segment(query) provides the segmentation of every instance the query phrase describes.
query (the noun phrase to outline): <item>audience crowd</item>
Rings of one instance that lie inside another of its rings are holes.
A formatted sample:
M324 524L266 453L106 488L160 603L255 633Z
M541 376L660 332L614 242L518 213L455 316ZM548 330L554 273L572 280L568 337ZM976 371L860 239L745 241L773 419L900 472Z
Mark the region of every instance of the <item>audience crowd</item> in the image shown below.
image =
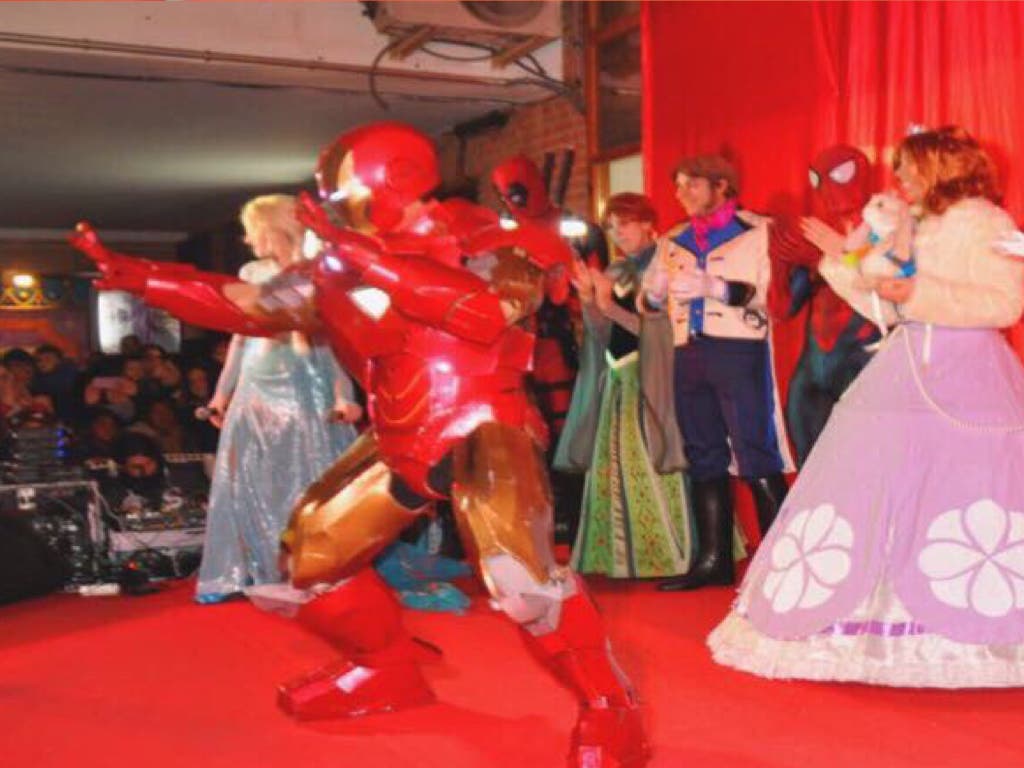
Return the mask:
M154 457L184 453L215 453L219 431L207 420L204 410L210 399L227 351L227 339L213 336L185 344L181 354L171 355L157 344L142 344L136 336L126 336L122 341L119 355L93 354L82 365L69 358L55 345L43 345L32 351L11 347L0 357L0 436L30 418L34 423L47 422L64 426L71 434L71 459L91 469L113 463L122 466L141 448Z

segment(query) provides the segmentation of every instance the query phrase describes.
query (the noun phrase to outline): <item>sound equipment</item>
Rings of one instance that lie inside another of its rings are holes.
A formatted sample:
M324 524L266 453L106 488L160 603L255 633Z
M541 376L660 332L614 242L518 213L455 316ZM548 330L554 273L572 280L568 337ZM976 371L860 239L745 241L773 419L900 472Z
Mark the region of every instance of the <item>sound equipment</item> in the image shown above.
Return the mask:
M69 591L105 580L129 566L156 578L181 578L197 570L204 540L209 487L206 469L212 465L212 457L206 454L169 454L165 456L166 472L150 492L133 492L128 486L129 478L122 478L105 466L95 474L98 480L67 480L59 482L20 482L0 485L0 603L63 587ZM55 433L35 434L21 430L15 452L9 450L23 468L51 455ZM44 463L39 468L6 476L36 478L54 470L57 465Z
M61 572L60 585L71 588L95 582L99 578L101 564L106 547L105 530L100 514L100 499L96 483L89 481L63 481L65 482L0 485L0 517L6 520L8 526L18 530L20 539L25 543L27 535L33 537L48 553L46 560L50 568ZM25 544L30 550L35 544Z
M43 595L61 588L66 582L69 575L65 562L50 549L25 518L0 516L0 605L26 598Z
M165 454L166 472L159 488L149 493L134 492L117 479L103 483L103 491L110 505L111 513L108 517L110 558L115 565L133 564L156 578L178 578L190 575L198 567L205 535L205 522L209 490L206 468L213 463L209 454Z
M43 483L81 479L83 474L80 468L70 463L71 435L63 425L42 419L28 418L18 423L13 424L0 441L0 481L9 484Z

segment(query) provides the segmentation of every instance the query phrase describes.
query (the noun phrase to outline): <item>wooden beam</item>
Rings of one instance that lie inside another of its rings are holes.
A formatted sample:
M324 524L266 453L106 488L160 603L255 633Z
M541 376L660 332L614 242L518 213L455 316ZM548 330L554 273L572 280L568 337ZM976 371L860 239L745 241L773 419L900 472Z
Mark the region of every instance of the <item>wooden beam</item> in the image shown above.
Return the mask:
M425 43L429 41L434 34L435 28L429 25L421 25L411 29L403 35L395 38L396 42L391 47L388 54L390 59L399 61L403 60L413 53Z
M491 59L492 69L502 69L511 63L541 47L551 41L550 38L539 36L532 36L515 45L500 51L493 55Z

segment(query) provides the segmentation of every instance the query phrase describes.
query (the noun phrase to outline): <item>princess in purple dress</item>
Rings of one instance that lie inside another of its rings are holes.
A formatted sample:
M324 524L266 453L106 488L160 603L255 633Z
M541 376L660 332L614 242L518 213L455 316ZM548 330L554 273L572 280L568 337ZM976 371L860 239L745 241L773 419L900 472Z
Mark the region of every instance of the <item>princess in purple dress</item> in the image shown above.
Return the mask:
M891 329L875 357L840 401L748 571L732 611L707 640L717 662L767 677L851 681L885 685L955 688L1024 685L1024 370L998 330L1016 322L1024 309L1024 261L1008 254L1006 245L1017 227L996 203L993 163L969 135L953 127L908 136L895 151L895 170L911 207L909 264L902 263L902 276L871 276L845 249L845 237L815 220L805 221L805 235L824 252L818 272L857 311Z

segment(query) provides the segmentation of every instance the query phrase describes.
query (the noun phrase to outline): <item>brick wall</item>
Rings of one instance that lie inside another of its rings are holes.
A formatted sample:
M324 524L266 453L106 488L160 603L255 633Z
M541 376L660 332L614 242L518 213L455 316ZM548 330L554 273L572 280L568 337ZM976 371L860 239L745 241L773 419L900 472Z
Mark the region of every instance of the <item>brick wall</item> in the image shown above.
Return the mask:
M554 151L558 159L551 183L556 184L561 164L561 151L570 147L575 150L575 162L563 206L568 210L581 215L588 215L590 208L589 174L587 164L586 125L584 115L580 114L569 101L559 97L549 99L515 108L511 113L509 121L503 128L490 130L466 139L465 175L479 180L479 203L497 209L498 201L490 186L489 175L492 168L503 160L518 154L526 155L541 167L545 152ZM452 132L442 136L439 141L442 176L446 184L455 183L457 174L458 140Z

